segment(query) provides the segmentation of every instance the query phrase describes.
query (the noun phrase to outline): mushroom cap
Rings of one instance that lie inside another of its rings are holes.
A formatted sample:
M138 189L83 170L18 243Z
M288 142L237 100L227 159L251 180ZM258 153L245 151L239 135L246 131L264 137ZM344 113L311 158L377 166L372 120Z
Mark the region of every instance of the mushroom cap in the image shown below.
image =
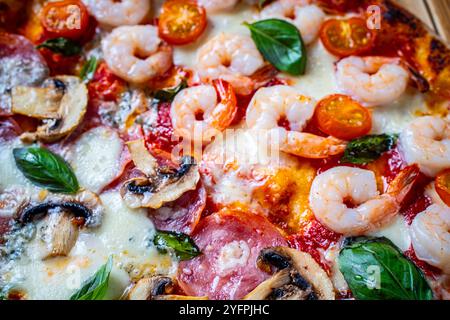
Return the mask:
M290 299L305 300L310 299L331 300L335 300L335 293L333 285L327 274L309 254L298 250L286 247L271 247L261 251L258 260L258 265L265 270L276 270L275 274L270 278L262 283L243 299L249 300L262 299Z
M145 207L155 209L160 208L163 204L177 200L182 195L187 191L196 189L200 176L198 169L191 157L184 157L180 166L177 170L170 169L163 167L156 168L154 176L139 177L131 179L125 182L121 189L121 194L126 204L131 208Z

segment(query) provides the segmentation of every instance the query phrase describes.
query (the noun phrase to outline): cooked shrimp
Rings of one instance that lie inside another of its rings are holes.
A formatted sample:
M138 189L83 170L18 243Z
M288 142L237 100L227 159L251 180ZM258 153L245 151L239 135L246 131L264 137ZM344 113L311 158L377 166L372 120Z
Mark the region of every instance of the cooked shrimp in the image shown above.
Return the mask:
M314 114L315 103L314 99L307 97L296 92L293 88L283 85L278 85L259 89L253 97L247 109L246 116L246 123L249 128L262 129L267 131L271 139L277 139L281 151L307 158L325 158L329 156L342 153L345 149L345 143L341 140L330 137L326 138L307 133L301 132ZM286 121L289 123L289 131L278 124Z
M279 0L281 1L276 1L268 5L261 11L260 15L261 19L276 18L285 20L295 25L300 32L302 38L306 44L312 43L317 37L325 17L324 13L318 6L310 4L310 1L302 0Z
M215 13L229 10L235 7L239 0L198 0L198 3L206 9L208 13Z
M83 0L83 3L87 6L90 13L102 24L114 27L125 25L136 25L143 21L146 16L149 15L150 7L150 0L123 0L119 1L115 0Z
M162 43L158 35L158 27L147 25L143 26L124 26L116 28L102 41L102 45L105 61L114 74L130 82L137 83L143 83L153 78L166 72L172 65L172 49L168 46Z
M178 93L172 103L170 112L173 126L176 134L191 141L208 142L216 135L228 127L234 118L237 108L234 93L229 91L222 97L221 101L218 101L218 96L215 88L210 85L201 85L185 89ZM198 120L199 117L203 119Z
M372 171L358 168L340 166L330 169L317 176L312 183L309 200L311 208L316 218L331 230L349 236L358 236L377 229L388 222L398 213L402 201L411 188L420 170L415 166L408 167L403 171L391 182L386 193L379 195L375 176Z
M399 142L399 148L404 158L408 164L414 163L418 164L422 172L429 176L433 177L440 171L450 167L450 121L436 116L424 116L416 119L406 126L400 135Z
M424 211L418 214L414 219L411 225L410 230L411 239L413 247L418 258L430 264L443 270L445 273L450 274L450 208L443 205L433 204Z
M345 58L338 62L336 76L339 88L365 105L370 106L382 105L394 101L401 96L408 86L409 74L400 64L400 60L395 58L377 57L353 57Z
M214 79L221 79L225 80L231 84L237 93L246 95L251 93L255 89L256 83L251 76L264 65L264 60L255 45L252 39L248 36L221 33L210 40L199 49L197 57L199 75L203 81L210 81Z

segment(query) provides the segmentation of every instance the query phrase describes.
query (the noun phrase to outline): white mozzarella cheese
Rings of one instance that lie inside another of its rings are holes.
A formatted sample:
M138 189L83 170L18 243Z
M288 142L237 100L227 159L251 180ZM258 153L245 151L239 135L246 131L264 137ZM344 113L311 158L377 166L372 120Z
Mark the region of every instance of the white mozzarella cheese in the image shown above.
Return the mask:
M122 141L116 131L105 127L97 127L83 134L74 144L68 154L69 160L81 186L93 192L98 193L116 177L120 173L121 165L121 157L124 146Z
M17 139L8 143L0 144L0 190L15 186L27 187L31 187L31 183L27 180L17 167L13 155L13 149L16 148L23 147L23 144Z
M377 231L370 234L372 236L381 237L385 237L392 241L400 250L405 251L409 249L411 242L409 231L409 227L403 216L399 215L393 220L391 224L388 225Z

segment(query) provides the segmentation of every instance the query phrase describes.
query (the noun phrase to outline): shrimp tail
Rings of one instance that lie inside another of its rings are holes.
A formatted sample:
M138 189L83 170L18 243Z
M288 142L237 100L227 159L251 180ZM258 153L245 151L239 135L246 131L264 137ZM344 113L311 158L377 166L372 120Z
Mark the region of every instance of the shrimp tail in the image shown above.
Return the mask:
M307 158L316 159L327 158L327 157L340 154L344 152L346 148L347 142L333 137L322 137L307 133L299 132L292 132L288 135L286 143L280 145L280 149L285 152L298 156Z
M399 172L392 182L389 185L387 189L387 194L393 196L398 204L401 204L409 193L418 180L420 175L420 169L417 164L413 164L404 168L403 170Z

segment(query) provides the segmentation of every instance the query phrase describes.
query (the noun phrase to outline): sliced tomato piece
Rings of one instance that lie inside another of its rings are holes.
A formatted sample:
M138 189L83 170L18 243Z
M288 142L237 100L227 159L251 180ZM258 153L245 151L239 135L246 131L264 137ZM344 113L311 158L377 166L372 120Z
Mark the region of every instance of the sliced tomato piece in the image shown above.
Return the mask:
M191 234L199 222L201 216L206 204L206 190L200 182L196 189L186 192L177 200L167 204L156 210L149 210L150 217L158 230L181 232L187 234Z
M450 169L447 169L438 174L435 179L435 187L437 192L443 201L449 206L450 206Z
M163 4L159 18L158 24L160 36L166 41L171 44L178 45L183 45L193 42L201 36L207 25L206 11L194 1L186 0L169 0Z
M322 132L340 139L349 140L368 134L371 130L372 122L371 115L367 108L363 107L357 102L345 95L335 94L325 98L319 102L316 108L314 118L318 127Z
M55 37L64 37L76 40L83 36L89 26L89 14L87 9L81 1L77 0L63 0L65 1L49 2L41 9L41 23L47 33L48 34Z
M356 12L363 8L364 2L364 0L316 0L317 4L324 10L328 13L342 15L351 12Z
M203 254L189 261L180 262L178 273L178 279L181 287L187 295L207 296L211 299L240 299L251 291L259 284L271 276L258 268L256 263L258 255L262 249L272 246L287 246L286 241L274 226L264 217L257 214L226 208L203 219L197 227L193 235L193 239Z
M371 49L374 45L376 37L375 31L368 29L366 23L365 19L355 17L343 20L337 19L332 19L328 20L322 25L320 33L320 39L328 51L337 56L342 57L353 55L360 55Z

